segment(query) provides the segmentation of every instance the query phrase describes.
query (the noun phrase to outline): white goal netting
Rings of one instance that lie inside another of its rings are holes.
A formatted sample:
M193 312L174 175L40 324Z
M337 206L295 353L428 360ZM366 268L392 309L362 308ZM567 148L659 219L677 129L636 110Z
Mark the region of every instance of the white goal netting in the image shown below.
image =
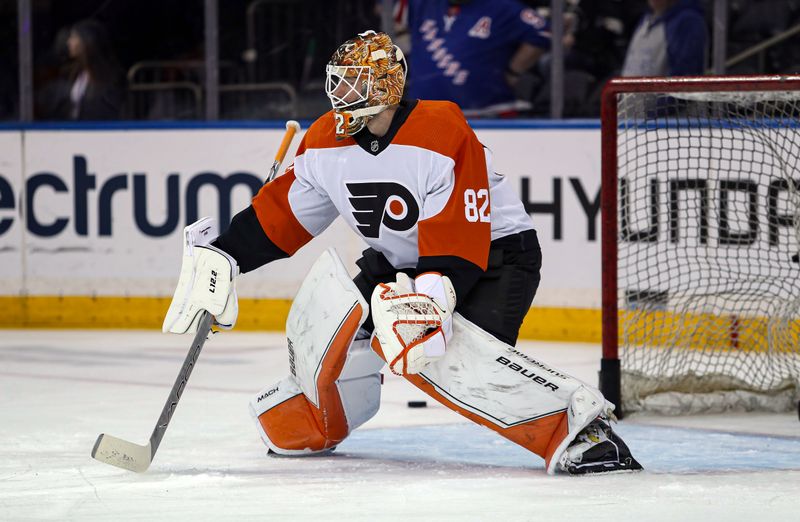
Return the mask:
M618 183L618 286L622 408L627 412L645 410L668 414L724 411L730 409L785 411L796 406L800 376L800 265L797 260L800 231L800 92L708 93L630 93L618 95L617 164Z

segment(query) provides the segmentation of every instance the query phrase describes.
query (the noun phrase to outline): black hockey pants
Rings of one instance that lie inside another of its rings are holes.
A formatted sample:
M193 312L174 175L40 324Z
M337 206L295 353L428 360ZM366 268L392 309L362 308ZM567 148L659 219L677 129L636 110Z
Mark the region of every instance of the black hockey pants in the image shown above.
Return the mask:
M491 243L487 269L465 296L457 296L456 310L467 319L507 344L515 345L521 324L532 302L540 281L541 251L536 232L531 230L497 239ZM394 281L397 271L381 253L369 247L356 262L361 271L353 280L368 303L376 284L384 282ZM362 327L370 332L374 329L371 313ZM402 270L412 278L416 275L413 270Z

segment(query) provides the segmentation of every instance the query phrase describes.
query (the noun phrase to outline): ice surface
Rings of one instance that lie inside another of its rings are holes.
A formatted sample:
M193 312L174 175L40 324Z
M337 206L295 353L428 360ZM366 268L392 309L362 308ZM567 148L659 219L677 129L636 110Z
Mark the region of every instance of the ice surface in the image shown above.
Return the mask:
M357 431L330 456L300 459L267 457L246 409L251 394L286 375L288 366L282 334L222 333L208 341L150 470L140 475L95 462L89 455L96 436L102 432L145 444L192 339L151 332L9 330L0 332L0 520L193 520L501 521L752 520L800 520L800 424L796 415L738 414L676 418L629 417L616 427L646 469L643 473L584 477L546 476L542 460L429 400L427 409L408 409L407 400L426 400L424 395L401 379L387 374L380 414ZM521 347L543 360L595 383L600 351L596 345L525 343Z

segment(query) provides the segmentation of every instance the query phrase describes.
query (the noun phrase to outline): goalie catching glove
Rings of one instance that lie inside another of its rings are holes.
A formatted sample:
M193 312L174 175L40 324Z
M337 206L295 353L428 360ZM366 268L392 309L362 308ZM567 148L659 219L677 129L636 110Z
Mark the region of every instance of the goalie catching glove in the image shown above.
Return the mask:
M449 278L433 272L420 275L413 281L403 273L398 273L395 282L381 283L373 291L371 303L375 333L380 343L383 355L392 372L399 375L414 374L421 372L429 363L444 356L446 347L453 335L452 314L456 304L455 290Z
M215 324L224 329L229 329L234 326L238 313L238 306L235 288L235 278L238 274L238 265L230 255L209 244L213 238L210 234L213 222L210 218L204 218L184 228L183 258L180 275L177 287L161 330L166 333L196 333L204 309L214 316Z

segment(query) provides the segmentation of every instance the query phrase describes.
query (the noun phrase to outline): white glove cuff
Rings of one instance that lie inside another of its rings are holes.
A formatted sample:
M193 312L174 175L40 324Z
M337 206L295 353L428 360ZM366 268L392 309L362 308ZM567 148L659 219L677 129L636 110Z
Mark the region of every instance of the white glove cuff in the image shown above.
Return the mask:
M430 296L442 309L452 312L456 304L456 298L455 291L449 279L436 272L426 272L417 276L414 281L414 287L416 292Z

